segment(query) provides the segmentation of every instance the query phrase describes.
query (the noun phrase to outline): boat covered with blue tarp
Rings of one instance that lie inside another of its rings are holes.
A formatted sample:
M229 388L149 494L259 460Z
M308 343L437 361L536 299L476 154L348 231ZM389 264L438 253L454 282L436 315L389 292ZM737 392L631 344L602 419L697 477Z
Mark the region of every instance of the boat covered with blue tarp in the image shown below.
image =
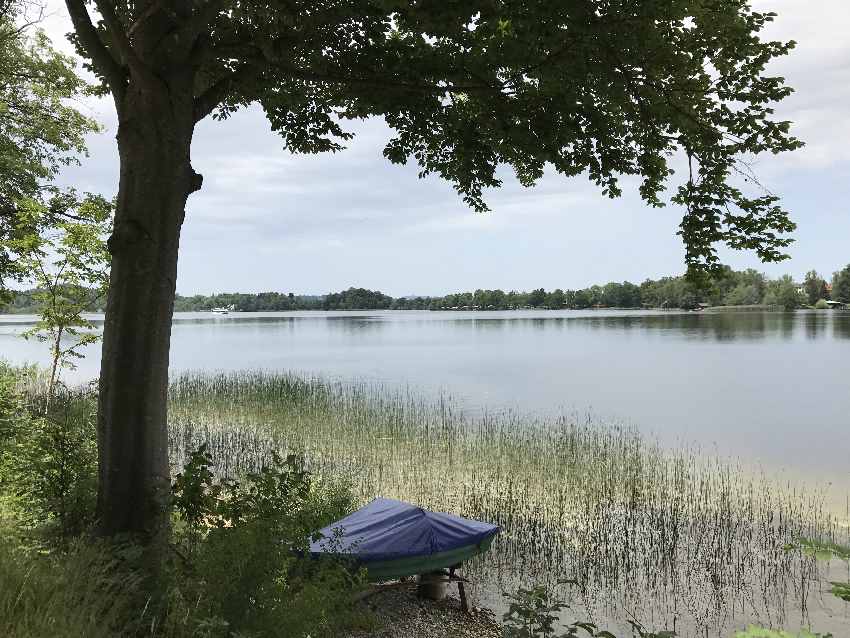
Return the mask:
M309 545L312 556L338 556L352 559L367 569L369 580L374 582L426 573L455 566L488 549L499 529L497 525L477 521L450 514L430 511L398 500L378 498L351 514L319 531L321 537Z

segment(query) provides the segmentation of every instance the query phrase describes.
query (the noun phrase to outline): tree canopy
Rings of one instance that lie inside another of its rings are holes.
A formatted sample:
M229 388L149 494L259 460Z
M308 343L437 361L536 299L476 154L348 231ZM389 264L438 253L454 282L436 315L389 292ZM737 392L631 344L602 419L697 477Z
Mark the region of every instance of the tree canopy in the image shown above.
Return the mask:
M96 123L69 104L69 100L81 96L87 86L75 73L75 64L73 59L54 50L44 33L35 28L40 15L27 5L10 0L0 0L0 294L4 293L6 281L24 279L26 275L20 256L12 247L59 221L66 209L49 205L38 218L20 214L21 208L36 201L46 201L59 192L51 186L51 181L62 167L77 162L79 155L85 152L84 135L98 129Z
M850 263L846 267L839 271L835 272L833 276L832 293L831 298L842 303L850 303Z
M719 269L718 245L754 250L763 261L783 260L794 226L776 198L752 180L746 162L759 153L792 150L801 144L789 133L790 123L774 119L773 106L791 92L782 79L766 73L767 63L791 50L794 44L762 40L760 33L775 16L754 11L744 0L65 0L74 28L73 40L116 104L121 168L114 227L108 246L112 257L99 393L100 527L104 535L133 532L152 540L167 532L169 474L165 399L180 236L188 197L203 186L190 161L195 124L209 115L222 119L249 103L258 103L288 150L297 153L337 152L352 136L345 122L370 117L383 118L393 132L382 153L392 163L417 162L421 175L436 174L449 181L472 209L486 211L485 190L501 185L501 165L512 167L520 183L530 187L549 169L566 176L586 175L609 197L619 196L622 176L640 179L639 193L650 206L662 206L668 199L685 209L679 230L692 276ZM671 183L674 168L682 164L684 173Z
M522 184L533 185L549 166L567 177L585 173L609 197L621 194L620 176L641 176L640 195L652 206L663 205L676 153L688 159L686 173L678 180L672 200L685 208L681 229L688 265L700 269L718 264L717 244L756 251L763 261L783 260L794 226L774 195L755 187L755 193L745 193L739 184L754 185L744 160L758 153L792 150L801 144L789 134L789 123L773 119L773 104L791 93L781 78L764 74L769 61L788 52L795 44L762 40L758 35L775 14L753 11L746 0L573 0L525 2L502 0L324 0L318 3L293 0L95 1L102 20L91 22L85 0L67 0L80 48L115 97L120 113L131 76L143 84L169 83L178 69L193 73L194 119L225 116L252 102L258 102L290 152L338 151L350 136L344 120L382 116L394 131L383 153L392 162L418 161L422 175L435 173L449 180L472 208L486 210L485 189L501 185L498 165L511 165Z

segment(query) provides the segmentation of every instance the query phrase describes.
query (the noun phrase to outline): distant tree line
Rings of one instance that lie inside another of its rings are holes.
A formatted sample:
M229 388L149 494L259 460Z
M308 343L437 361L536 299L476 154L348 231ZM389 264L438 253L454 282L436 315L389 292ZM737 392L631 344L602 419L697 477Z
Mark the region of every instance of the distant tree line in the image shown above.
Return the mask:
M666 277L656 280L647 279L641 284L612 282L579 290L557 289L550 291L540 288L525 292L481 289L438 297L422 296L394 297L375 291L357 287L323 296L273 292L251 293L222 293L210 295L176 296L175 311L208 311L214 308L227 308L241 312L312 310L486 310L537 309L636 308L693 309L702 306L778 306L790 309L807 306L823 307L830 300L850 304L850 264L827 280L812 269L800 284L787 275L772 280L752 269L741 271L724 268L707 284L699 286L683 277ZM0 309L4 313L36 313L37 309L37 290L17 291L11 301ZM102 310L93 303L89 311Z
M850 264L842 270L835 273L830 284L815 271L810 271L802 284L797 283L788 275L772 280L752 269L741 271L724 268L706 285L699 286L683 277L667 277L656 280L648 279L639 285L629 282L613 282L578 290L546 290L542 288L526 292L494 290L479 290L429 298L399 298L392 307L401 309L426 307L433 310L498 310L527 308L580 309L599 307L616 308L649 308L692 309L702 306L733 306L764 305L791 308L816 305L819 300L834 300L850 304Z
M216 308L230 308L234 310L246 312L266 312L300 310L322 310L322 296L302 296L291 293L271 292L259 293L220 293L211 295L175 296L174 310L178 312L189 311L207 311Z

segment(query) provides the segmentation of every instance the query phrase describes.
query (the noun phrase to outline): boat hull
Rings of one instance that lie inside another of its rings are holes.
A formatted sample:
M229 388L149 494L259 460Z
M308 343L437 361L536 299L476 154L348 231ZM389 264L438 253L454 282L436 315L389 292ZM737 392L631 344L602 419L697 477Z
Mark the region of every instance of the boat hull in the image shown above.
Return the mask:
M363 561L360 564L367 569L367 578L369 582L380 582L427 573L457 565L489 549L494 537L490 537L477 544L471 544L447 551L428 555L407 557L378 561Z

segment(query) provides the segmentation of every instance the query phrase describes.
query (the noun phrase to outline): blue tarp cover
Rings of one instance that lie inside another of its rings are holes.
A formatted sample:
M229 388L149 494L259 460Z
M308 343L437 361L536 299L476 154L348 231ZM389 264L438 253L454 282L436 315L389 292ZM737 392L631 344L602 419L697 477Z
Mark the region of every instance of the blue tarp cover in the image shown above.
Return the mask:
M391 499L378 498L350 515L320 530L323 538L311 544L310 550L313 555L325 553L350 553L363 563L401 558L430 555L470 545L476 545L499 531L498 526L444 513L432 512L407 503Z

